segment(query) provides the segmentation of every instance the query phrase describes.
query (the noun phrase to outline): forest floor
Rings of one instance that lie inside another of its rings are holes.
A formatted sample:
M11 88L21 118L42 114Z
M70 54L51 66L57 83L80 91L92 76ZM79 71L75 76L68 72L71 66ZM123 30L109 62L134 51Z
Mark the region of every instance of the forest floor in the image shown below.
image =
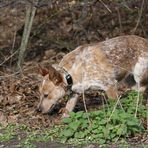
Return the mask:
M4 142L0 142L0 147L20 147L24 146L29 147L35 147L35 145L38 147L52 147L50 148L57 147L87 147L94 147L92 148L98 147L98 144L80 145L74 146L76 145L71 145L58 143L56 139L52 139L52 135L49 131L55 126L61 125L61 118L62 114L60 113L60 109L64 107L66 103L66 97L58 104L56 106L51 115L44 115L36 111L37 105L39 101L39 85L42 79L38 71L37 63L32 61L30 62L26 62L22 70L23 72L21 76L16 74L8 69L4 69L1 77L0 86L0 122L3 128L0 129L0 139ZM86 105L89 111L93 111L102 108L101 96L100 98L96 92L90 95L92 96L87 97L86 101ZM148 140L147 134L141 135L140 134L128 140L131 147L137 147L141 146L145 147ZM80 111L85 111L84 106L82 99L81 98L75 109L75 112ZM56 64L62 57L60 52L51 60L55 59ZM48 62L44 60L40 63L48 68L48 64L53 63L49 59ZM119 147L119 145L115 144L110 144L111 147ZM37 140L35 135L40 135ZM66 53L62 53L63 56ZM145 120L145 125L147 124ZM42 137L40 134L42 133Z
M36 111L37 105L39 101L39 85L42 79L42 78L38 71L38 63L46 67L51 64L58 64L63 56L79 45L88 43L92 43L104 40L113 37L121 35L134 34L147 38L148 38L148 31L147 27L148 23L148 13L147 4L142 6L142 1L137 0L131 1L117 1L103 2L102 0L98 1L91 1L87 3L73 1L69 4L63 0L57 4L53 1L53 5L38 8L37 11L26 52L25 61L22 70L21 75L17 73L14 69L17 61L19 48L23 31L25 15L25 7L20 5L1 7L0 10L2 11L0 19L0 25L4 28L0 30L0 125L0 147L8 148L23 147L36 147L50 148L58 147L69 148L73 147L96 148L100 146L98 144L78 145L61 144L58 139L54 139L54 134L56 134L56 128L52 128L61 125L61 114L60 109L66 106L65 105L68 98L64 98L56 106L51 115L44 115ZM142 133L127 139L129 145L121 145L110 143L107 147L116 148L120 147L147 148L148 146L148 134ZM86 98L86 104L88 112L98 110L102 107L102 99L97 93L92 94ZM81 98L75 109L75 112L80 111L85 111L84 105ZM144 124L146 130L147 122L145 119Z

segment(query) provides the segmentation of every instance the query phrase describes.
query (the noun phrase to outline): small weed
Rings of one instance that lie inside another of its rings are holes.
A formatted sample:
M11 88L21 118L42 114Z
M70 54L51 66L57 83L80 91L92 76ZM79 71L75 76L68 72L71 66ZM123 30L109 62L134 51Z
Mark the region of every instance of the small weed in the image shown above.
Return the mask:
M16 129L15 125L13 124L9 124L6 128L0 127L1 132L0 133L0 140L1 142L8 141L14 138L15 137L16 137L15 129Z
M55 126L53 129L48 129L40 131L41 130L31 131L27 133L27 137L21 142L22 144L23 145L27 147L32 148L37 147L32 143L40 142L53 141L54 138L55 140L55 136L57 139L59 131L60 128Z

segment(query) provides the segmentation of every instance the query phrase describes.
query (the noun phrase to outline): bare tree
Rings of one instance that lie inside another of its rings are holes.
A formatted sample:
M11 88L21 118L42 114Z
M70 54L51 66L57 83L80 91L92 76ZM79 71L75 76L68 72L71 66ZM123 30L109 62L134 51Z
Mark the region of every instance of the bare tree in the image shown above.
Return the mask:
M32 26L36 10L36 7L30 3L26 6L26 13L25 24L23 34L21 43L19 53L17 65L17 70L21 70L22 65L24 61L24 57L28 42ZM38 2L38 0L36 1L36 5Z

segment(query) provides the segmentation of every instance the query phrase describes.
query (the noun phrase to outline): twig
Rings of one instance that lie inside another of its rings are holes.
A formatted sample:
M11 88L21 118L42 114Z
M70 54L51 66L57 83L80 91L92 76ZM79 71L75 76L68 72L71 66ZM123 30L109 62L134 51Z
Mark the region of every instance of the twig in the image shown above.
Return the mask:
M86 114L87 112L86 116L87 114L87 118L89 122L90 127L91 125L91 121L89 117L87 108L86 105L85 96L84 92L85 94L84 89L83 87L83 95L82 93L84 107L85 109Z
M112 13L112 12L108 6L101 0L99 0L110 13Z
M20 73L20 71L18 71L14 73L6 76L0 76L0 80L4 78L11 77L16 75Z
M16 25L15 28L13 40L11 51L11 54L13 54L16 40L16 36L17 32ZM12 64L12 57L10 60L10 68ZM15 19L15 23L17 24L17 19ZM18 11L16 10L17 15L18 13Z
M87 107L86 106L85 95L84 86L83 88L83 95L82 93L83 100L85 111L87 114L86 113L87 117L87 118L89 122L90 127L91 125L91 121L89 117ZM81 76L81 80L83 84L83 78L85 71L83 71ZM85 63L83 63L83 64L85 68Z
M85 93L83 88L83 95L82 93L83 100L85 111L87 114L88 112L86 105L85 96L84 92Z
M140 84L138 82L137 86L138 84L138 94L136 104L135 117L137 116L138 107L140 98Z
M109 122L112 116L116 109L118 104L119 104L121 96L117 96L119 95L116 93L117 99L117 101L115 105L109 118L108 121ZM116 92L118 91L114 91ZM117 87L116 88L117 90Z
M133 30L133 35L137 29L138 26L140 22L143 10L144 2L144 0L143 0L141 6L138 19L135 27Z
M122 32L122 28L121 17L120 12L118 7L117 9L118 18L119 22L120 30L120 35Z
M15 52L8 57L2 62L1 61L0 66L2 65L15 55L18 51L17 49Z

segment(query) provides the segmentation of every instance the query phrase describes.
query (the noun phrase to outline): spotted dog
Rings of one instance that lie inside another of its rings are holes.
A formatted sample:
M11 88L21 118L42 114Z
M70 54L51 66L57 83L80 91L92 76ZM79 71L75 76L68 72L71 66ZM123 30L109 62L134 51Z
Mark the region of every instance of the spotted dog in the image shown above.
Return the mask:
M148 90L148 40L138 36L132 35L128 35L126 36L121 36L106 40L102 42L91 44L83 45L78 47L63 57L57 68L51 66L47 69L40 67L41 75L42 73L43 78L42 82L40 86L40 101L38 105L38 110L43 113L47 113L51 111L54 107L57 102L63 97L70 92L71 93L70 98L67 103L65 108L67 112L72 112L77 102L79 94L90 90L94 90L98 91L103 90L109 98L118 98L118 90L120 83L123 84L122 82L132 89L138 88L140 91L145 92L145 90Z

